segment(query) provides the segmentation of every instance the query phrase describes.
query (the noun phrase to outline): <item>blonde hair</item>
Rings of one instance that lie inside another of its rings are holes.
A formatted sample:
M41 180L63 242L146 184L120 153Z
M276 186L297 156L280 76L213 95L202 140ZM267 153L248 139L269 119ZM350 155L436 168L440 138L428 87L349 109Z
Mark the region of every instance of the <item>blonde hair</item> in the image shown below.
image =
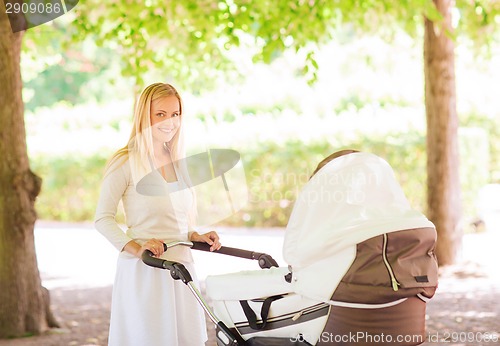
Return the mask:
M168 144L170 150L171 158L174 163L185 156L182 134L182 101L180 95L172 85L164 83L154 83L145 88L142 92L136 104L134 113L132 130L127 145L123 147L113 154L106 167L106 175L110 172L112 167L117 168L127 160L127 158L134 162L131 166L133 176L135 182L139 181L143 176L151 171L151 165L150 158L154 155L153 144L151 133L151 103L155 100L162 98L174 96L178 99L179 103L180 116L180 125L178 130L172 139Z

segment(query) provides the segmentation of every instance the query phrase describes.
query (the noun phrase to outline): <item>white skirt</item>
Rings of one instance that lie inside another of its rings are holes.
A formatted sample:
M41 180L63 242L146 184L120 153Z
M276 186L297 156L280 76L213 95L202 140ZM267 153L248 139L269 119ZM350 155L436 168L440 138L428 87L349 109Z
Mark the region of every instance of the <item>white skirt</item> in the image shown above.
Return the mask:
M195 346L204 345L207 340L206 323L203 310L187 286L179 280L172 280L169 271L148 266L136 257L122 251L118 258L115 282L113 288L109 337L108 346L135 346L139 345L158 346ZM199 287L192 264L184 263L193 278L195 285Z

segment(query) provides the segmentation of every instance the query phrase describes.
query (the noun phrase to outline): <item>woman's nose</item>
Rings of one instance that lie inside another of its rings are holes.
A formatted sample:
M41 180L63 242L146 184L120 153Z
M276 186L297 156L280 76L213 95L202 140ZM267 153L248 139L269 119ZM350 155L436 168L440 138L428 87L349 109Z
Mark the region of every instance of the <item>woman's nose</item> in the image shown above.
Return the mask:
M163 123L163 124L168 126L172 128L175 126L174 123L173 118L168 118L164 120Z

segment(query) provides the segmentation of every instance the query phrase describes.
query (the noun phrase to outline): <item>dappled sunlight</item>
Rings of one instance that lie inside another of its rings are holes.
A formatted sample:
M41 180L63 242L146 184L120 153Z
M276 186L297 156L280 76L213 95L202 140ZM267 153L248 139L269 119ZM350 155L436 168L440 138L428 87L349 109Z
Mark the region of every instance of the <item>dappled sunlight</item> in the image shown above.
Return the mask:
M412 128L425 131L421 47L403 34L390 43L375 37L364 37L347 44L330 43L316 53L319 66L317 83L311 86L300 76L296 74L303 57L290 53L285 53L270 65L254 64L245 67L246 79L236 85L221 85L218 89L195 95L188 90L182 90L185 106L189 145L196 147L211 145L239 146L262 140L284 141L288 138L295 138L306 142L314 139L336 135L350 136L368 133L373 136ZM27 137L30 155L45 154L89 154L104 150L113 150L126 144L132 119L133 97L132 93L103 104L90 103L73 107L64 104L50 108L41 108L26 115ZM500 61L498 57L477 65L474 54L460 47L457 59L457 101L460 114L479 113L490 118L498 116L498 100L494 88L487 86L500 77Z

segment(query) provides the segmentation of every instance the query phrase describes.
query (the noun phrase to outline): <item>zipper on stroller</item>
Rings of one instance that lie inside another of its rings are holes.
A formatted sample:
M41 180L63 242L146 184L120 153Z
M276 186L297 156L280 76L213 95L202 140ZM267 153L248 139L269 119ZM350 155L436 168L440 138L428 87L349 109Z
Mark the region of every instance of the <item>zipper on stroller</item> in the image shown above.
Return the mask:
M387 248L388 238L387 233L383 233L383 249L382 253L383 261L389 273L391 281L391 284L394 291L398 291L399 287L401 285L397 280L395 276L394 272L388 260L387 255Z
M301 310L293 315L292 320L292 321L296 321L297 320L303 315L307 315L307 314L315 312L325 308L326 307L330 305L323 303L321 304L315 305Z

